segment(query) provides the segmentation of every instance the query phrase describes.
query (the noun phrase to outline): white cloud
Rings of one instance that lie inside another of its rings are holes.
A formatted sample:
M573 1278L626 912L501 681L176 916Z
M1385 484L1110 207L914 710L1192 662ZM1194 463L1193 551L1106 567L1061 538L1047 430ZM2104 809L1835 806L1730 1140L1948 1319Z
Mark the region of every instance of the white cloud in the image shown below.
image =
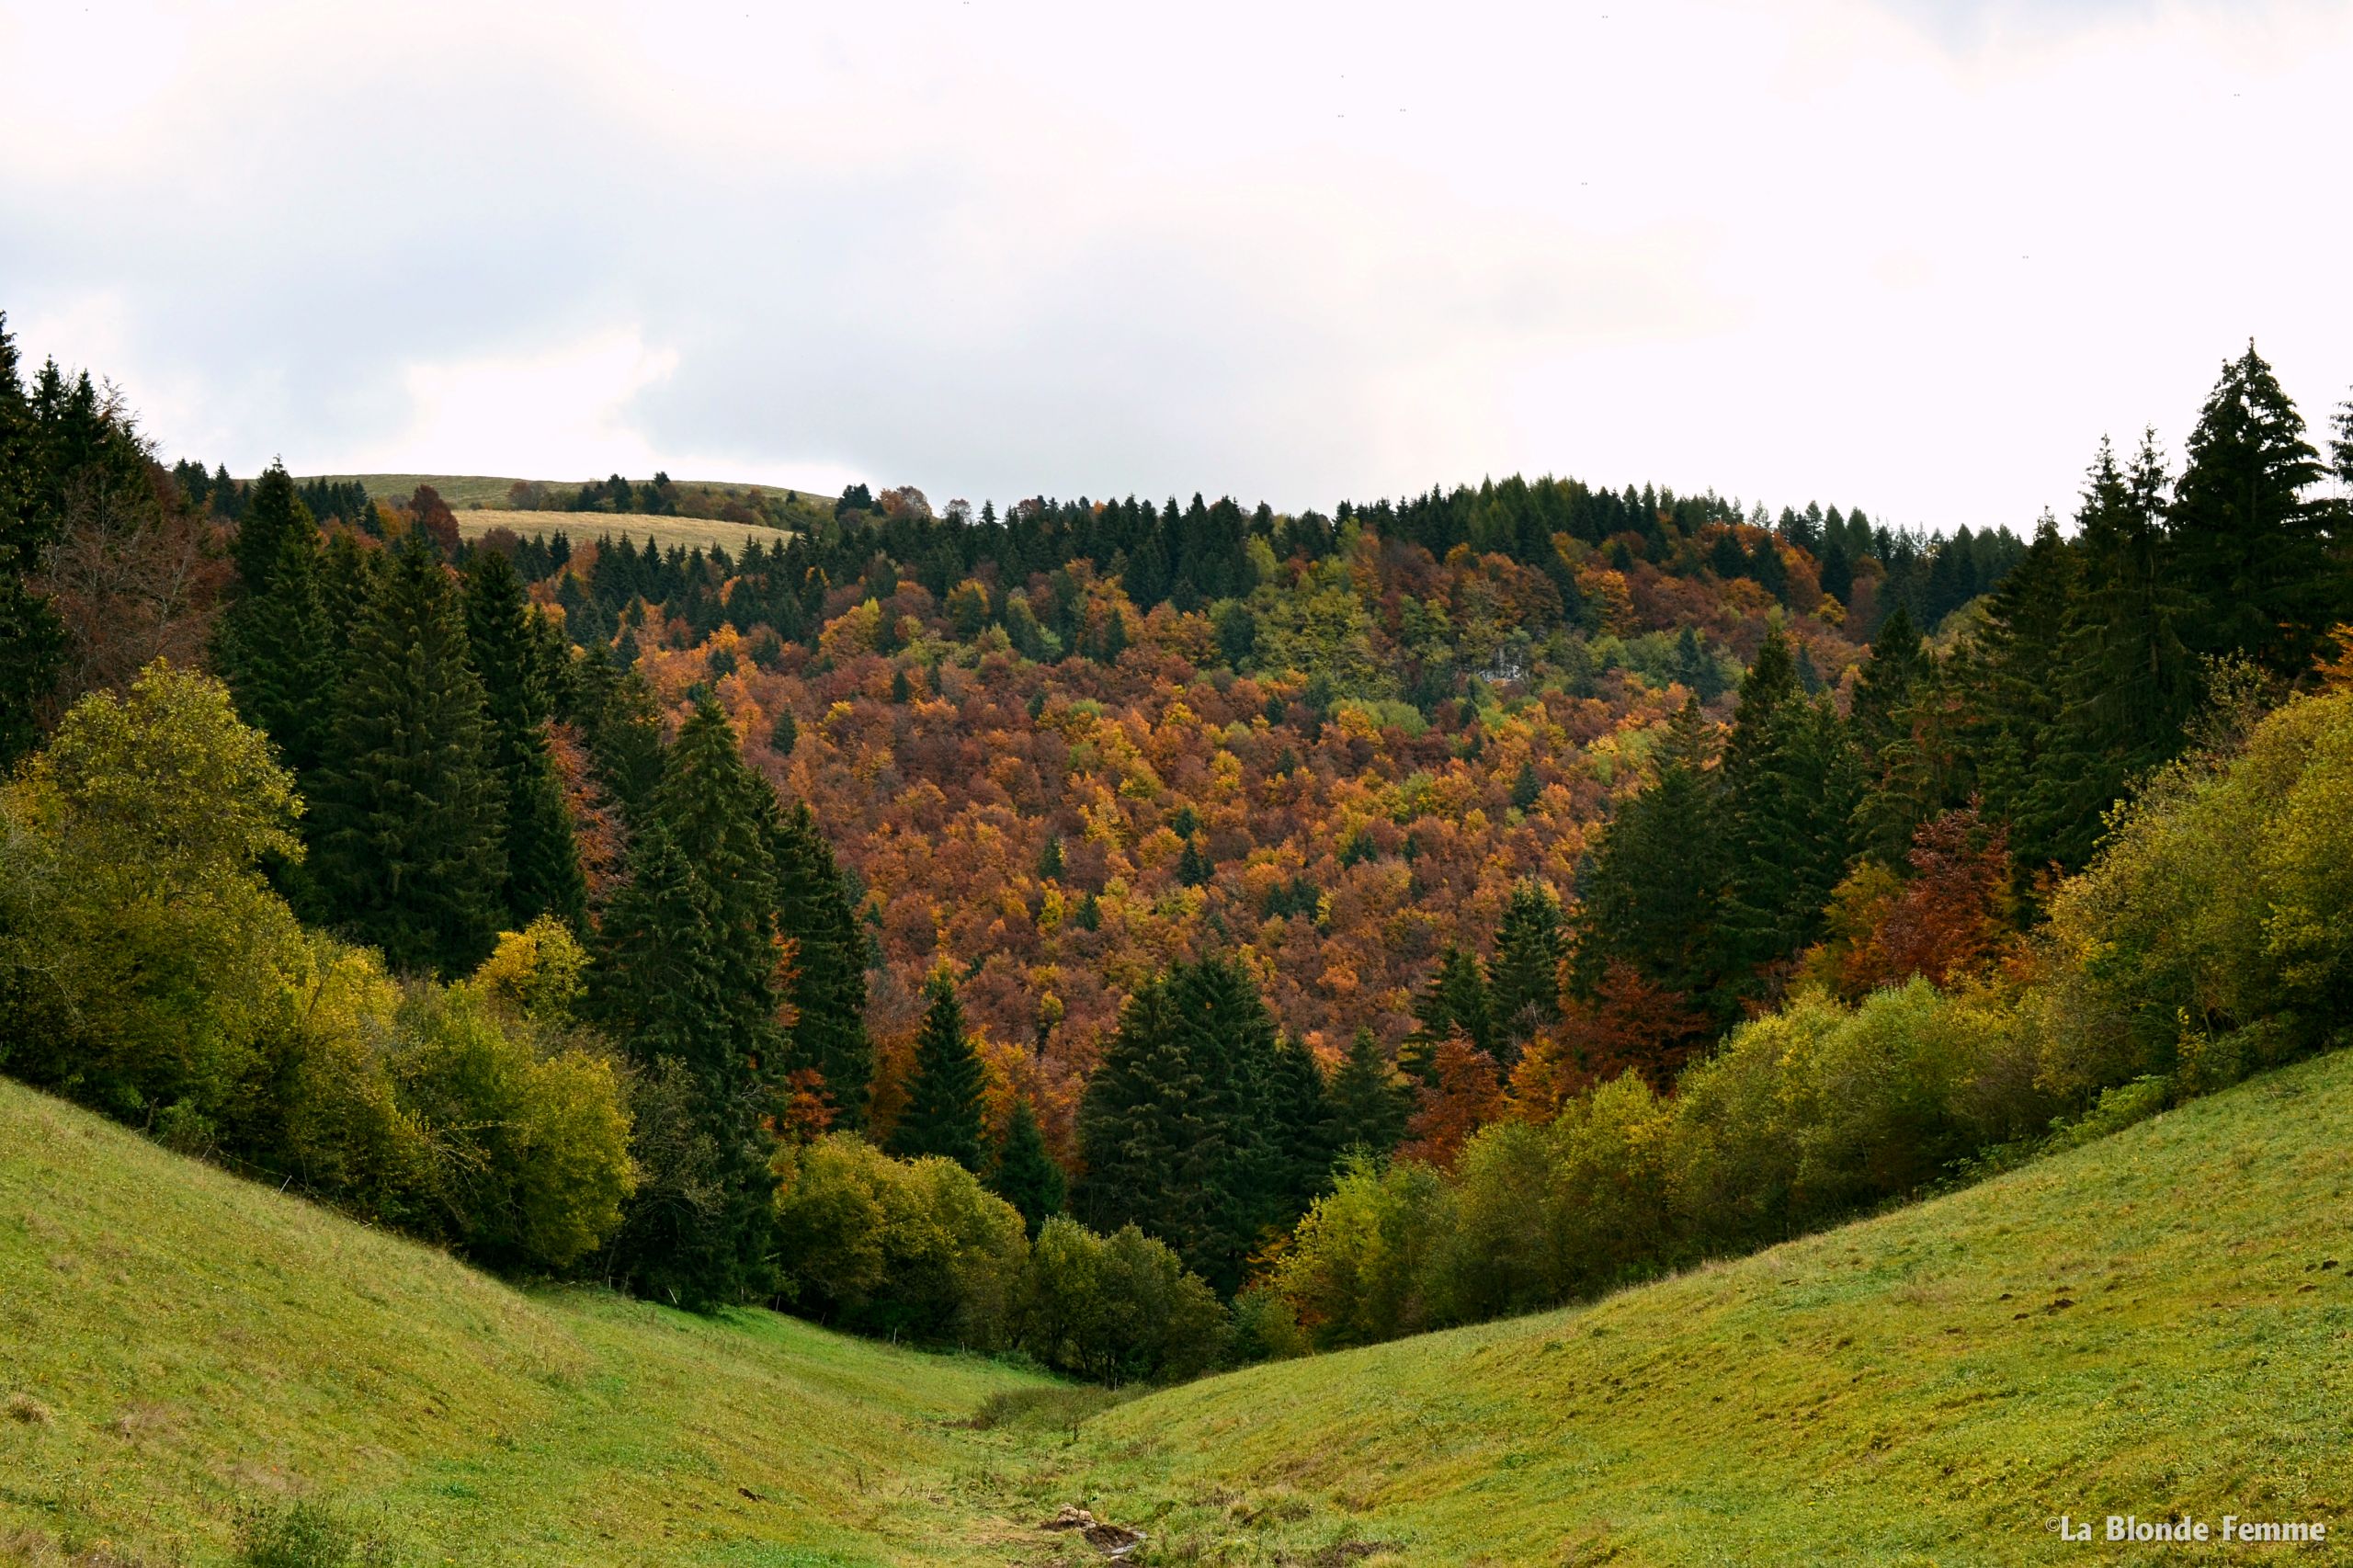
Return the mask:
M1524 469L1847 504L1934 525L2027 523L2046 501L2063 508L2097 436L2155 420L2177 440L2222 357L2253 333L2314 415L2353 380L2353 320L2337 297L2348 234L2335 169L2353 25L2343 6L1807 0L1777 6L1589 0L1574 6L1197 6L1179 11L954 0L900 6L324 7L255 3L58 19L57 7L0 0L0 285L29 346L117 373L166 437L244 467L279 451L299 468L673 472L831 484L850 474L964 495L1224 490L1295 507Z

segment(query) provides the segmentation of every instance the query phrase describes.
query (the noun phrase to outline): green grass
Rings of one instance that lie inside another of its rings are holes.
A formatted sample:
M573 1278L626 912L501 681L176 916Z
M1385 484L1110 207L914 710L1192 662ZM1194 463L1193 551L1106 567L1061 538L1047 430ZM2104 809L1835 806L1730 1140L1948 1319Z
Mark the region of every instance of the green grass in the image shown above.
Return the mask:
M585 1290L519 1293L418 1248L181 1159L51 1099L0 1083L0 1556L216 1562L233 1548L239 1508L300 1494L342 1510L406 1562L1085 1562L1086 1550L1034 1527L1065 1502L1152 1533L1143 1563L1992 1563L2110 1561L2110 1547L2062 1546L2046 1521L2120 1512L2315 1519L2353 1531L2353 1053L2349 1052L2281 1073L1952 1196L1574 1310L1241 1372L1120 1402L976 1360L892 1351L762 1312L708 1322Z
M88 1552L90 1561L221 1562L234 1549L239 1510L305 1495L342 1510L405 1562L786 1564L1006 1561L998 1543L1030 1532L995 1517L998 1475L1024 1451L1018 1433L950 1427L990 1399L1045 1381L983 1360L898 1351L760 1312L709 1321L584 1289L521 1293L419 1247L172 1154L97 1119L0 1080L0 1561Z
M1573 1310L1228 1375L1122 1405L1088 1425L1084 1442L1032 1476L1040 1495L1085 1495L1099 1513L1154 1531L1163 1561L1184 1561L1188 1543L1228 1542L1221 1561L1274 1563L1341 1541L1392 1543L1413 1563L1988 1563L2103 1560L2110 1547L2062 1546L2047 1521L2118 1513L2320 1520L2353 1538L2353 1052L2278 1074L1958 1194Z

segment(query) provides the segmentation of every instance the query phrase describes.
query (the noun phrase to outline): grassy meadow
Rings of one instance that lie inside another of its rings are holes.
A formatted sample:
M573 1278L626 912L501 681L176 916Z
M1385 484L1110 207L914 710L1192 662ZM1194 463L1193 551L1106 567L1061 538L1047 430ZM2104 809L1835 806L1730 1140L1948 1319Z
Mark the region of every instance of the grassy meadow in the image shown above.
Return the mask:
M624 534L639 544L650 536L665 551L674 545L686 549L721 547L737 554L754 539L773 549L791 539L790 532L768 527L710 519L643 514L578 513L478 508L455 512L461 536L473 540L502 526L525 538L540 533L566 532L577 545L608 534L617 539Z
M1035 1527L1065 1502L1151 1533L1142 1563L1983 1563L2104 1560L2109 1549L2063 1546L2047 1521L2118 1512L2339 1521L2353 1488L2353 1052L2289 1069L1951 1196L1567 1311L1252 1369L1118 1403L978 1359L897 1351L757 1312L708 1321L585 1290L519 1292L417 1247L185 1160L58 1102L0 1082L0 1559L220 1562L234 1551L240 1511L304 1494L340 1508L402 1562L801 1564L1090 1562L1086 1549Z

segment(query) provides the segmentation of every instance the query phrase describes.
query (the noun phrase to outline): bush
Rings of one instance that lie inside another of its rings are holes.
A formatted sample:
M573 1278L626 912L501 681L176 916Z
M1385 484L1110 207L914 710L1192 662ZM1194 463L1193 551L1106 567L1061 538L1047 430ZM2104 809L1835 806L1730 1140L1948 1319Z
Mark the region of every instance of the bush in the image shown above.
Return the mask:
M1274 1275L1273 1285L1293 1306L1300 1324L1319 1346L1331 1346L1367 1344L1438 1325L1440 1319L1429 1294L1430 1276L1455 1221L1456 1198L1437 1170L1414 1161L1398 1161L1384 1167L1358 1155L1343 1165L1333 1191L1318 1200L1302 1220Z
M1198 1375L1217 1364L1225 1350L1229 1328L1227 1313L1205 1282L1185 1269L1176 1254L1131 1223L1105 1238L1063 1217L1053 1217L1041 1227L1023 1278L1017 1319L1020 1342L1029 1352L1049 1367L1114 1385L1131 1381L1173 1381Z
M779 1152L772 1166L778 1177L776 1222L787 1298L847 1328L991 1351L1009 1344L1009 1318L1028 1253L1026 1228L1018 1213L953 1161L936 1156L911 1162L892 1159L854 1134L838 1133Z

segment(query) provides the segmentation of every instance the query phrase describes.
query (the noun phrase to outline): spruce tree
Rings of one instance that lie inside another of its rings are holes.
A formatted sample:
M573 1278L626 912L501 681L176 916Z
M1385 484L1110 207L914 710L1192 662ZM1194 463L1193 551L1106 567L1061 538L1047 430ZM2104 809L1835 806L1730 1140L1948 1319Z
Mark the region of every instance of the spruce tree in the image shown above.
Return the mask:
M693 1307L754 1300L770 1288L768 1138L761 1120L774 1102L740 1033L738 999L731 995L721 903L658 820L631 843L628 880L605 910L589 973L591 1013L623 1044L641 1072L633 1151L644 1174L613 1247L619 1271L642 1294Z
M307 784L327 754L338 674L335 628L328 619L321 541L316 525L282 465L273 463L250 488L232 552L237 574L231 598L215 630L214 657L245 722L268 733L289 767Z
M1694 699L1680 711L1651 786L1620 803L1604 828L1590 861L1580 872L1573 929L1572 987L1580 997L1593 997L1611 963L1620 961L1651 984L1689 999L1712 994L1722 975L1721 932L1726 892L1722 794L1716 771L1706 767L1705 722Z
M722 998L733 1040L767 1098L779 1101L785 1065L778 1025L777 890L766 840L766 826L778 814L774 791L742 761L736 733L717 704L705 700L688 716L665 755L663 775L652 802L652 814L690 865L710 898L710 947L722 976Z
M1523 1042L1546 1024L1560 1020L1560 971L1567 951L1566 928L1558 902L1549 888L1529 880L1515 884L1498 926L1494 958L1487 973L1491 1013L1505 1039Z
M1360 1149L1377 1157L1386 1157L1402 1139L1412 1105L1411 1092L1388 1062L1371 1028L1363 1026L1356 1031L1348 1054L1331 1081L1329 1091L1336 1150Z
M485 690L493 763L503 790L506 872L505 904L516 930L544 913L578 927L585 922L586 889L560 784L543 730L552 712L535 622L539 618L525 598L521 583L506 554L484 549L474 554L466 570L465 596L470 650L475 670Z
M1066 1177L1048 1151L1029 1099L1025 1096L1015 1098L1005 1137L987 1181L988 1187L1020 1212L1033 1239L1045 1220L1062 1211L1066 1195Z
M1400 1052L1399 1066L1410 1075L1426 1081L1431 1078L1436 1050L1451 1033L1460 1030L1480 1050L1494 1054L1496 1043L1495 1016L1485 979L1474 956L1451 943L1441 953L1440 960L1413 1007L1418 1026Z
M2008 824L2014 858L2021 867L2039 868L2055 858L2061 823L2036 791L2060 713L2062 694L2053 675L2063 665L2081 558L2058 533L2055 520L2046 514L2026 555L1985 601L1984 624L1952 675L1967 713L1966 738L1986 815Z
M469 971L488 954L499 926L504 868L497 782L491 769L482 687L471 665L458 593L447 571L420 542L403 544L371 597L353 634L351 669L337 689L314 801L313 872L330 917L364 941L379 947L395 969L454 974Z
M1272 1145L1278 1166L1274 1224L1288 1229L1328 1187L1338 1144L1334 1109L1321 1067L1305 1043L1287 1036L1279 1040L1268 1074Z
M1905 710L1930 660L1926 645L1908 612L1900 605L1882 622L1857 679L1850 713L1854 738L1870 756L1877 758L1895 736L1900 715Z
M21 382L16 344L0 312L0 776L40 739L36 717L40 702L50 694L63 666L67 643L63 624L49 597L34 591L28 579L40 571L63 520L52 500L45 433Z
M767 835L769 864L776 883L778 928L794 946L787 999L795 1016L787 1048L788 1066L819 1073L828 1089L841 1127L861 1127L874 1068L874 1052L865 1027L867 945L838 864L804 803L771 815Z
M942 970L931 975L925 985L928 1005L916 1040L908 1102L886 1145L889 1153L906 1159L936 1154L951 1159L978 1175L983 1167L983 1068L966 1028L953 978Z
M2251 342L2245 355L2226 364L2189 439L2186 463L2170 510L2173 581L2192 608L2182 623L2183 641L2195 655L2245 653L2272 675L2293 681L2333 647L2330 630L2353 616L2353 567L2332 544L2329 509L2303 494L2324 473L2296 410Z

